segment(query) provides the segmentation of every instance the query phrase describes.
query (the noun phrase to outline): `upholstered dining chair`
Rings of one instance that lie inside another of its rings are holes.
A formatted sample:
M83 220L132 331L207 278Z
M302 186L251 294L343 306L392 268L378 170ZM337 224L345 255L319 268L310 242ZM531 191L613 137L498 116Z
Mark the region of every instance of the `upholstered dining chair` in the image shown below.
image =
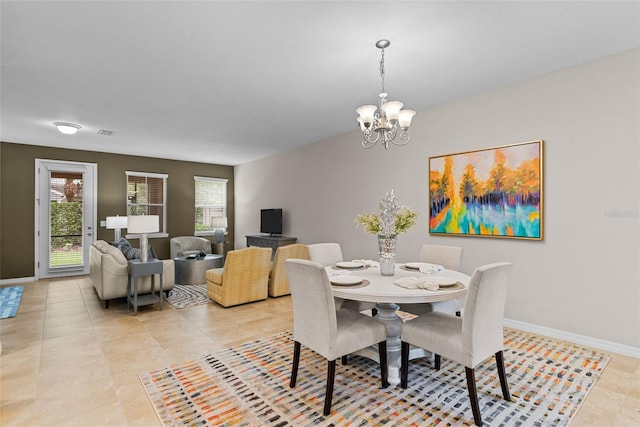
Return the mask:
M290 294L287 276L285 268L285 261L292 258L309 260L309 251L307 246L303 244L293 244L289 245L278 247L275 253L273 264L269 278L268 291L268 295L272 297L276 297Z
M343 356L378 343L382 388L388 387L387 374L386 329L384 324L375 319L352 310L336 309L329 278L323 265L312 261L293 259L285 261L293 305L293 328L294 348L290 384L291 389L296 386L298 369L302 344L327 359L327 379L323 415L330 415L335 375L336 360Z
M464 316L460 317L436 311L423 314L405 323L402 329L401 360L401 388L408 388L408 369L410 344L435 353L435 369L440 370L441 356L464 365L466 370L467 386L475 424L482 427L482 421L478 401L474 368L492 355L495 355L496 363L504 400L511 401L505 370L503 358L504 339L503 334L503 317L509 277L512 267L511 263L502 262L487 265L477 268L471 277L466 299Z
M308 245L309 255L310 260L321 264L326 267L334 266L335 264L344 260L340 244L338 243L318 243ZM375 303L364 302L352 300L347 300L340 298L335 299L337 309L338 308L342 308L355 310L359 312L371 309L374 316L378 313L375 307Z
M250 247L229 251L226 256L224 267L207 270L205 274L207 282L207 294L210 299L225 307L266 299L268 294L268 286L272 249L261 247Z
M343 261L343 256L340 244L338 243L317 243L308 245L308 249L310 258L308 259L319 263L326 267L334 265L338 262Z
M212 253L212 246L210 241L206 238L194 236L178 236L170 239L170 253L171 259L181 256L186 256L199 253L201 250L208 254Z
M441 265L446 269L459 271L462 263L463 247L453 246L424 244L420 252L419 261L428 263ZM433 311L440 311L450 313L460 314L462 304L464 299L453 300L431 303L409 304L400 304L400 310L418 315Z

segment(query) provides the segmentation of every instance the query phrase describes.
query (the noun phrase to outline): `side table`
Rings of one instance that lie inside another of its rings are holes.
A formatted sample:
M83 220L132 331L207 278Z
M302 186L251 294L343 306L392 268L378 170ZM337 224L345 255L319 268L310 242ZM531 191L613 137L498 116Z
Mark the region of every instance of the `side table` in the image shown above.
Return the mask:
M128 305L132 305L134 314L137 315L138 306L153 304L158 302L162 311L163 291L163 262L159 260L155 259L144 262L138 259L128 261L129 269L129 274L127 300ZM139 296L137 289L137 278L151 275L151 293ZM160 278L159 294L155 294L155 274L159 274Z
M191 258L187 256L182 256L174 258L175 272L175 283L193 285L206 283L206 279L205 276L206 270L210 269L223 267L224 260L223 255L217 254L207 254L203 259Z

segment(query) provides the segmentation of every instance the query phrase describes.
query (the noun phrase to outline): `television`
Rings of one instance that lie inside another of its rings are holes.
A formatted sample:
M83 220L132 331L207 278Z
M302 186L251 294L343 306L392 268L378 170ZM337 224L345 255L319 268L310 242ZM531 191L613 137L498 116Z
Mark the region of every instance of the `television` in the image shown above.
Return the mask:
M261 209L260 226L260 233L267 233L272 236L277 235L281 235L283 227L282 224L282 209L278 208L279 209Z

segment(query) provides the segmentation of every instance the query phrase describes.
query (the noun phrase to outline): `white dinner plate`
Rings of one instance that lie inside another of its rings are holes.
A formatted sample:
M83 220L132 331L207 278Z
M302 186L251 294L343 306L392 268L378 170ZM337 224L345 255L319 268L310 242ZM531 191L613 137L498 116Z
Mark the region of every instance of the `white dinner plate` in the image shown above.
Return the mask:
M339 276L334 276L330 277L330 280L332 284L336 285L340 285L344 286L349 285L355 285L361 283L362 283L363 279L364 278L352 275L337 275Z
M427 263L419 262L407 262L409 263L405 263L404 266L409 269L415 270L419 270L421 266L427 265L425 264Z
M431 276L430 275L429 280L434 282L438 284L441 287L447 287L455 285L457 282L457 280L449 277L441 276Z
M363 263L353 262L349 262L343 261L345 262L338 262L336 263L336 267L346 269L355 269L363 267Z

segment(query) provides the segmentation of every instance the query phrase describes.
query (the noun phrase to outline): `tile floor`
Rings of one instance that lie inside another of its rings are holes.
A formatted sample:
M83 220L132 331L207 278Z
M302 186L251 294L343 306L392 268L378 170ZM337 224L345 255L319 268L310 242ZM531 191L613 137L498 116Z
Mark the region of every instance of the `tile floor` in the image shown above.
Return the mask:
M162 312L155 306L141 307L138 316L131 316L124 300L112 301L108 310L99 301L88 277L26 283L18 315L14 318L0 320L0 334L3 352L0 356L0 426L156 426L160 424L137 376L139 372L155 369L173 362L184 361L199 355L292 328L291 301L288 296L226 309L213 303L177 310L166 303ZM640 360L615 354L608 366L571 425L576 426L640 426Z

